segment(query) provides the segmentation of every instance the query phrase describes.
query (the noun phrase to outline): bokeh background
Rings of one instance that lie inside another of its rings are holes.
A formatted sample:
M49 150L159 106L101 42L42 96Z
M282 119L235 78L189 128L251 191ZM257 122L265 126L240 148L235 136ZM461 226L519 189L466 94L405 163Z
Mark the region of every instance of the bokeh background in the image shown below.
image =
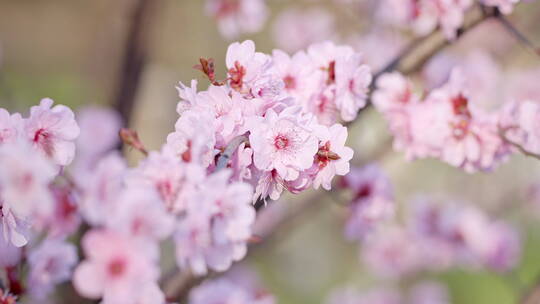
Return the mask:
M116 91L133 0L0 0L0 106L13 111L23 111L46 96L76 109L90 104L109 105ZM525 198L528 185L540 181L540 162L521 156L516 156L491 174L469 174L434 160L406 162L402 154L389 151L389 135L379 114L369 109L351 129L349 144L355 148L355 163L361 164L375 158L390 176L395 188L398 203L403 204L418 194L434 194L447 196L483 206L488 212L509 220L518 226L523 235L524 249L520 265L517 270L504 276L485 271L457 270L432 276L448 285L453 303L472 304L503 304L516 303L520 296L540 275L540 207ZM266 244L262 244L246 262L258 271L267 288L276 295L278 303L322 303L331 291L344 285L360 288L382 287L390 284L370 277L358 257L358 245L344 241L342 234L346 210L327 196L308 193L299 197L287 196L276 205L294 205L300 200L312 200L314 204ZM148 25L148 58L136 97L136 105L130 126L139 132L142 140L149 148L158 149L164 141L166 134L173 130L177 116L175 109L178 97L175 87L179 80L187 84L193 77L206 84L201 74L193 68L199 57L215 57L218 74L223 75L223 64L228 42L219 34L215 22L204 13L204 0L155 0L155 11ZM364 12L361 4L341 4L336 1L318 1L268 0L271 16L263 32L242 37L255 40L258 50L269 52L276 46L271 27L279 13L288 8L322 8L334 16L335 39L350 41L361 38L374 20ZM505 70L517 67L540 67L540 59L524 49L502 28L488 22L473 31L445 52L466 52L471 49L484 48L491 50ZM509 19L534 43L540 46L540 2L530 2L519 7Z

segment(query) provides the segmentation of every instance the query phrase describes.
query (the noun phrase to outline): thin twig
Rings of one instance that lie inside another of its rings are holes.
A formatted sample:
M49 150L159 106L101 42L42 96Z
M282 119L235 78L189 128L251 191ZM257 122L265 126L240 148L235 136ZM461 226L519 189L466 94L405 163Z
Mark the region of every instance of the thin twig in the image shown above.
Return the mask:
M220 155L218 158L216 167L216 171L224 168L227 167L229 161L232 157L233 155L241 144L244 143L248 142L248 138L247 135L241 135L232 139L229 143L225 149Z
M540 56L540 49L535 46L532 42L507 19L504 15L498 14L496 17L500 24L522 45L528 50L532 52L535 56Z
M516 142L513 141L506 136L506 130L501 128L500 130L499 128L499 135L503 141L509 144L518 150L523 154L526 156L534 158L540 160L540 155L529 151L520 144Z

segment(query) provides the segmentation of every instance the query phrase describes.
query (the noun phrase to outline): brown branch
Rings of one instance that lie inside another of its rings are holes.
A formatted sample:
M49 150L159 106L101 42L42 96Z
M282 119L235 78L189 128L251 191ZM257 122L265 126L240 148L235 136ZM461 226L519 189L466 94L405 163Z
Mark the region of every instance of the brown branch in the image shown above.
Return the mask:
M540 56L540 49L538 48L520 31L504 16L498 13L496 17L499 22L506 30L509 33L523 46L532 53L537 56Z
M151 20L156 10L156 5L161 1L149 0L135 0L129 21L130 22L126 39L124 44L122 61L116 86L117 90L115 91L111 102L114 107L120 114L125 125L129 126L132 114L135 104L135 100L142 74L148 59L148 52Z
M503 141L509 144L515 148L520 152L526 156L534 158L540 160L540 155L529 151L520 144L509 139L506 135L507 130L500 128L499 131L499 135Z
M375 82L382 74L396 70L405 74L409 74L415 72L419 69L435 54L450 44L442 32L438 30L427 36L415 40L406 48L393 60L380 71L374 74L371 93L373 91ZM178 272L172 275L164 281L164 290L169 300L181 300L186 299L191 288L211 276L196 277L190 274ZM258 234L264 241L255 246L259 247L270 238L275 236L275 232L278 228L291 222L308 209L313 210L318 208L314 208L313 204L321 200L316 197L321 194L314 191L314 195L309 198L296 203L293 208L276 219L273 226L267 232ZM463 27L458 31L458 38L484 21L494 16L496 11L493 9L484 9L478 6L472 9L467 13ZM368 104L362 111L369 107L372 104L368 102ZM359 120L357 116L355 121Z

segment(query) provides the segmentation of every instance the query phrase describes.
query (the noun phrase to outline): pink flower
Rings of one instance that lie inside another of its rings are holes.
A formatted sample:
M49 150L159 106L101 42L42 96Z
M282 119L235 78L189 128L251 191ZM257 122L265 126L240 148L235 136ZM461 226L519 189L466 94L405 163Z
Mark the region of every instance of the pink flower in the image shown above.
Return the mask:
M249 140L254 152L254 164L259 170L266 171L276 170L279 175L285 180L293 180L298 178L300 172L312 166L314 156L317 152L318 148L318 141L309 127L306 122L304 122L295 108L289 108L278 114L271 110L269 110L264 118L260 120L251 122L251 126Z
M73 268L77 262L78 258L75 245L57 240L45 239L37 248L33 248L30 252L28 258L30 266L29 282L30 292L34 298L41 299L47 296L53 289L56 285L70 280Z
M353 121L357 116L358 111L366 105L367 95L372 78L370 68L366 65L362 63L362 59L359 54L355 54L345 60L336 60L335 67L336 97L336 105L340 110L341 118L345 121Z
M205 282L191 291L189 297L189 304L273 304L274 300L273 297L265 293L261 294L256 293L225 278L222 278Z
M371 238L367 239L362 248L362 257L365 264L373 274L383 278L398 278L401 276L411 274L417 271L422 262L421 248L413 241L408 233L399 227L385 227L385 230L380 230Z
M278 47L288 52L295 52L301 49L307 48L310 44L320 42L324 40L329 39L334 35L335 29L334 18L328 11L320 8L291 8L281 13L277 16L272 29L272 37Z
M190 267L195 274L205 274L208 268L218 271L223 271L229 268L233 262L243 258L247 250L247 242L251 235L251 227L255 219L255 211L251 205L251 199L253 195L252 188L247 184L239 182L228 183L232 172L228 170L222 170L209 176L204 183L200 191L193 196L186 217L179 221L175 237L177 249L177 261L181 268Z
M275 169L270 171L261 171L254 168L253 177L255 184L255 192L253 198L253 204L259 199L267 200L265 199L269 198L272 200L278 200L281 194L285 188L285 182Z
M51 99L42 99L39 106L33 106L30 110L30 117L24 122L24 132L29 141L40 151L45 155L53 160L57 164L63 166L70 164L74 157L75 153L75 144L74 142L79 135L80 131L75 119L74 114L68 107L61 105L52 106L53 102Z
M329 133L329 137L322 140L319 146L319 150L315 158L315 163L318 168L318 172L313 182L314 189L318 189L321 184L324 189L329 190L331 189L331 181L336 174L342 176L349 173L349 162L352 158L354 152L351 148L344 146L347 138L347 128L339 124L335 124L328 129Z
M175 155L178 160L188 163L195 163L207 167L213 163L215 154L214 149L216 142L216 137L215 133L218 126L217 120L205 110L190 110L184 112L175 124L175 131L167 136L167 142L164 149ZM235 121L224 118L221 122L221 131L224 127L223 122L228 124L226 132L228 136L233 131L235 126Z
M82 188L83 192L80 202L81 213L86 221L92 225L100 225L104 223L106 219L118 205L118 201L119 195L123 186L124 178L126 174L127 166L119 154L114 152L100 160L93 172L83 181L78 181Z
M4 225L0 225L0 267L4 268L7 267L11 267L16 266L20 262L22 255L22 249L13 245L10 241L3 237L4 235Z
M159 269L147 255L145 249L141 248L130 238L110 231L102 230L95 230L87 233L82 240L82 245L87 259L82 262L75 270L73 281L76 290L83 296L92 299L98 299L102 297L105 304L114 303L136 303L137 297L142 287L153 283L158 279Z
M213 17L218 23L220 32L226 39L232 39L244 33L254 33L261 30L268 16L267 8L264 0L206 0L206 10L207 14Z
M22 119L20 114L14 114L12 115L4 109L0 107L0 144L7 143L11 143L15 141L19 135L22 123Z
M127 188L122 191L118 198L118 207L105 217L106 227L118 232L148 241L153 242L164 239L170 235L173 229L174 219L165 209L164 205L160 203L160 199L158 193L154 189L134 188Z
M268 55L255 51L255 45L252 40L247 40L241 43L236 42L230 45L228 48L226 56L226 66L228 70L228 78L230 87L235 90L244 94L251 94L251 89L257 81L270 77L271 59Z
M81 222L81 217L79 207L79 202L78 197L70 187L66 186L50 186L52 195L53 193L54 203L53 211L48 214L39 214L34 217L35 229L46 230L48 237L63 238L71 235L77 231Z
M284 90L291 96L296 99L296 103L306 107L310 97L318 90L318 86L324 74L317 70L311 60L304 51L300 51L291 56L280 50L273 50L272 55L273 65L277 75L280 77L284 84Z
M126 178L126 183L129 187L138 188L149 188L154 189L158 194L167 211L176 214L182 213L186 208L191 194L199 183L201 183L205 175L204 169L197 164L186 164L168 149L165 148L160 151L152 151L147 158L140 163L138 167L132 170Z
M53 205L53 201L48 186L52 181L56 174L56 168L46 159L29 146L26 142L19 142L12 144L4 145L0 147L0 188L0 217L3 227L4 238L18 247L24 246L27 242L24 230L28 224L24 224L34 215L39 214L48 214L52 211Z
M392 186L388 178L378 165L372 164L361 168L353 168L350 173L343 178L343 185L353 192L353 200L350 204L349 210L350 214L346 224L345 233L349 240L363 240L366 236L366 234L372 232L378 223L389 219L393 217L395 210L395 206Z
M100 107L87 107L80 110L76 115L81 131L76 143L77 147L77 155L75 160L76 170L89 170L93 168L101 157L115 147L119 142L119 133L122 123L119 114L111 109ZM99 142L96 138L100 138Z

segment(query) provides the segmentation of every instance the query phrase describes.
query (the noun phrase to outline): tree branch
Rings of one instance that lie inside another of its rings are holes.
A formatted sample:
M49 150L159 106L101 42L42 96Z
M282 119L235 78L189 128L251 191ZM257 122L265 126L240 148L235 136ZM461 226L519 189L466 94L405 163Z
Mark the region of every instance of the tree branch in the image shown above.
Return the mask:
M232 139L229 143L225 149L220 155L218 158L216 166L216 171L220 170L226 167L227 167L229 161L232 157L233 155L241 144L244 143L248 142L248 138L247 135L241 135Z
M397 70L405 74L409 74L415 72L419 69L435 54L450 44L442 32L439 29L428 36L416 39L407 47L394 59L378 72L374 74L371 93L374 90L376 80L383 74ZM211 276L215 275L215 273L201 277L196 277L188 273L179 272L164 281L164 290L168 299L175 300L182 300L186 299L189 293L190 289ZM313 199L307 199L299 202L292 209L275 219L274 225L261 237L266 240L273 235L277 228L288 223L293 219L299 216L309 206L313 207L313 203L319 201L316 196L312 196ZM495 16L496 9L482 9L482 7L476 6L467 13L463 27L459 31L458 38L484 21ZM368 105L359 112L361 112L371 105L368 99ZM348 125L359 120L359 116L355 120L347 124ZM223 160L226 164L230 156Z
M540 49L535 46L531 41L512 24L504 15L498 14L497 14L496 18L503 27L522 45L528 50L532 53L537 56L540 56Z
M148 51L151 20L156 9L156 4L161 1L149 0L135 0L131 14L127 37L124 44L122 61L118 77L116 88L111 103L120 114L125 125L129 126L135 103L136 96L142 74L148 59Z

